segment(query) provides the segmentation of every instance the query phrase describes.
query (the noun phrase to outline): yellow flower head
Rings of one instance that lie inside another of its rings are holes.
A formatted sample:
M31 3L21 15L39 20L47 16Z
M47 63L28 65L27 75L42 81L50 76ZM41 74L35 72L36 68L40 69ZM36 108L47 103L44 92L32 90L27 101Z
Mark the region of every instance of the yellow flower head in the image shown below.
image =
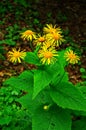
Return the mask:
M26 52L22 51L21 52L19 48L17 51L14 47L11 52L10 50L8 53L8 57L9 61L13 62L11 63L16 63L17 62L21 63L21 59L24 59L25 55L26 57Z
M58 56L57 52L54 47L46 48L48 47L44 46L39 50L38 55L39 59L40 58L42 63L45 64L49 64L47 65L54 63L55 60L56 62L56 57Z
M57 46L61 45L62 43L62 42L66 41L64 40L62 35L56 32L57 33L47 34L46 36L47 38L51 43L56 45Z
M46 28L45 26L43 30L45 34L46 33L50 33L51 34L56 32L61 33L62 33L60 28L58 27L57 29L55 24L54 26L51 24L46 24Z
M35 40L33 44L38 45L43 45L43 44L46 40L45 36L38 35L38 36Z
M25 40L30 40L31 41L36 38L35 32L31 31L32 30L28 30L22 33L21 34L21 38Z
M51 42L48 41L43 44L43 46L47 47L45 48L50 48L51 46L54 47L51 43Z
M78 63L79 59L80 60L79 56L78 56L71 50L70 50L66 52L65 55L66 61L70 62L68 63L74 64Z

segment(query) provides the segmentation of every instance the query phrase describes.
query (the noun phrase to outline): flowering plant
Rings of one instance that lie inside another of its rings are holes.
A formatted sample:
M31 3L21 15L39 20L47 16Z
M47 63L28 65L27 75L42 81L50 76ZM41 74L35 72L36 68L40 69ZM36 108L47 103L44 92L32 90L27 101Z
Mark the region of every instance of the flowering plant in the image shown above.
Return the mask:
M8 59L12 62L24 62L28 64L32 64L34 65L34 69L29 70L29 69L26 70L16 77L12 77L8 79L4 82L4 85L9 85L24 92L24 94L16 101L21 104L21 107L25 107L24 108L29 110L29 111L31 122L32 127L29 129L34 130L71 130L72 123L72 119L75 111L79 111L86 112L86 99L80 86L79 87L79 88L71 82L69 80L68 74L65 70L65 67L69 65L67 64L72 64L72 65L76 64L80 60L79 56L75 53L73 51L71 48L67 48L64 50L59 49L61 44L64 44L65 42L64 36L63 36L61 28L52 25L52 24L48 24L43 28L43 32L42 35L36 33L31 30L26 31L21 34L21 38L23 38L23 40L28 40L33 50L32 52L26 52L18 50L19 51L15 50L8 52Z

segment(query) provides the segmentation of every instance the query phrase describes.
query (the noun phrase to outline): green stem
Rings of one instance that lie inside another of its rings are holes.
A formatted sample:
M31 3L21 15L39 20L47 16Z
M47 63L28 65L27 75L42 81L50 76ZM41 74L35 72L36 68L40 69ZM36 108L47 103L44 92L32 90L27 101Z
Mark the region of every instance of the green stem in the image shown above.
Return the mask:
M32 51L34 51L33 43L30 41L29 44Z
M26 64L25 62L20 63L23 65L26 70L29 70L27 69L31 70L29 68Z

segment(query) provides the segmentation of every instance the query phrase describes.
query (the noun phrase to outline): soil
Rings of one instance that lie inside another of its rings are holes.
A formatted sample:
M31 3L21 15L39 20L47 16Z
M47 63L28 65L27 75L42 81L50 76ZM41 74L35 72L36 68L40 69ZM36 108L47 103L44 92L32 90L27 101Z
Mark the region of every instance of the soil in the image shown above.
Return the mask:
M68 0L40 0L39 2L35 3L32 1L32 5L34 10L38 10L39 12L38 20L39 19L41 23L41 24L45 25L47 23L51 22L52 24L56 24L62 28L65 29L69 28L68 29L70 30L70 34L68 35L72 36L75 42L79 47L80 49L86 47L86 8L86 4L85 0L74 0L76 1ZM3 67L0 70L0 80L1 84L6 78L8 78L13 75L13 76L17 75L22 72L25 68L20 64L18 65L14 65L8 62L8 60L4 60L6 61L0 61L0 63ZM81 58L81 66L77 65L74 67L73 67L70 65L67 69L67 70L69 73L70 79L74 84L83 80L81 78L80 67L82 67L86 68L86 52L84 49L84 51ZM6 17L10 16L9 17L5 25L1 26L2 31L4 34L6 27L11 25L15 22L16 23L14 16L13 18L10 12L9 14L6 14ZM28 25L22 20L21 19L20 23L22 27L24 26L28 27ZM58 14L62 14L67 17L63 19L59 19ZM2 40L4 38L1 32L0 34L0 40ZM24 47L26 47L27 52L28 50L31 51L29 47L24 45ZM9 46L5 46L5 49L8 50L11 48ZM31 65L29 65L29 68L33 68L33 66ZM67 20L64 19L68 18L67 19ZM81 42L84 41L85 41L85 42ZM52 16L52 20L51 18ZM26 13L27 15L27 12Z

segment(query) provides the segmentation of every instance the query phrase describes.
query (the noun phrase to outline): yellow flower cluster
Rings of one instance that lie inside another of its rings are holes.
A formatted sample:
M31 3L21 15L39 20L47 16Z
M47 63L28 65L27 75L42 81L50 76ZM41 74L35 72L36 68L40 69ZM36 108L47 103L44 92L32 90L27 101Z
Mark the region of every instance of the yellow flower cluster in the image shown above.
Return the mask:
M56 27L56 25L54 26L51 24L46 24L46 25L43 29L43 36L39 35L41 34L36 35L36 33L31 30L26 30L25 32L21 33L21 38L24 40L32 41L33 39L33 44L36 45L42 45L48 42L49 43L51 44L49 45L56 46L60 46L58 45L63 44L61 43L65 41L62 35L62 31L61 31L60 27Z
M62 32L60 27L56 27L56 25L54 26L51 24L46 24L46 25L43 29L43 35L39 34L38 35L34 32L31 30L26 30L25 32L21 33L21 37L23 40L27 40L31 42L34 46L39 46L38 54L38 58L39 57L42 64L46 64L48 65L53 63L57 60L58 54L55 48L62 44L65 41L63 37ZM26 54L24 51L20 51L20 48L19 50L13 49L13 50L8 52L8 57L11 62L17 62L21 63L21 60L24 59L24 58ZM64 58L65 56L66 61L67 61L72 64L79 63L77 62L81 59L71 50L70 50L66 52Z
M40 45L41 46L39 52L38 51L38 56L43 64L49 64L47 65L54 63L57 59L57 57L58 55L56 50L55 47L58 46L63 42L64 42L63 36L61 35L62 33L61 29L58 27L57 29L56 25L54 26L51 24L46 24L46 25L43 29L43 31L44 35L38 38L37 45ZM39 40L41 37L41 41L40 39L41 42L39 44Z
M47 25L49 24L46 24L46 28L45 26L43 30L46 35L46 37L50 43L54 46L58 46L57 47L63 43L61 42L64 42L65 41L63 37L62 32L59 26L57 29L56 25L54 26L51 24Z
M21 38L25 40L32 41L33 41L33 45L38 46L40 46L40 48L38 52L38 56L43 64L49 64L54 63L55 60L56 62L56 57L58 56L57 51L55 49L56 46L59 46L63 41L64 43L63 35L62 37L62 32L59 26L57 29L56 25L54 26L51 24L46 24L46 25L43 29L43 35L38 34L37 36L36 33L30 30L24 31L26 32L21 33Z

